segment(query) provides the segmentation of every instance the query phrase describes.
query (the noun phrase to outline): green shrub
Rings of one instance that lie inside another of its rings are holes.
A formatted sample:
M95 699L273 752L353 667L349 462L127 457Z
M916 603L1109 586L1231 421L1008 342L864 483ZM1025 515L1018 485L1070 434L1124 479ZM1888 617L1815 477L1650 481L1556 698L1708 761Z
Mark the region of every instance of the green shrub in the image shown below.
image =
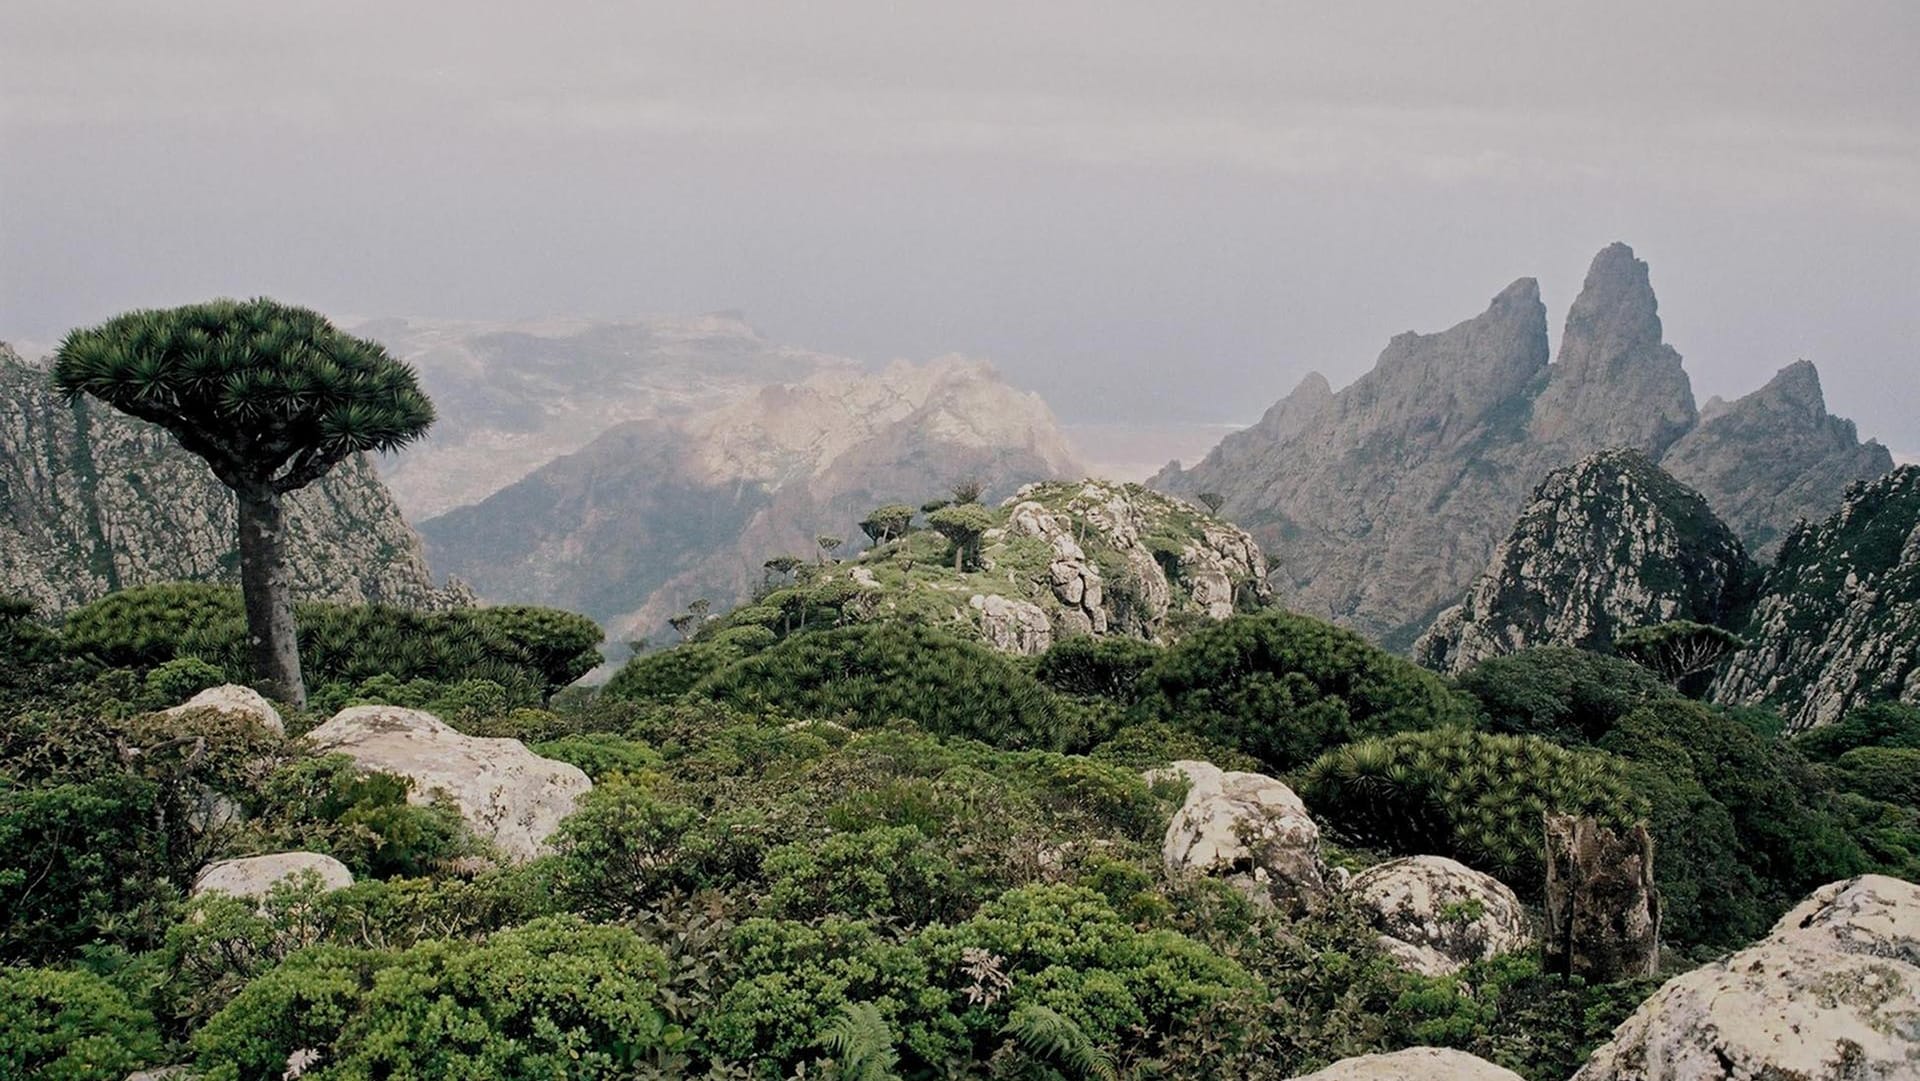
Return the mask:
M316 1049L329 1078L438 1077L507 1081L530 1077L621 1078L658 1052L680 1046L682 1035L668 1024L657 1000L666 959L629 930L549 917L477 942L430 940L394 955L323 948L301 952L252 983L193 1037L200 1065L215 1079L277 1077L294 1049Z
M1161 649L1149 643L1126 636L1082 636L1062 639L1040 656L1035 663L1035 675L1042 683L1064 694L1101 697L1125 705L1137 703L1144 692L1142 677L1160 656Z
M1920 748L1920 707L1885 701L1853 711L1837 722L1811 729L1793 736L1790 742L1793 748L1813 761L1832 762L1849 750L1863 747Z
M610 733L585 733L534 744L530 749L541 756L570 763L578 767L597 784L616 773L633 774L658 766L662 761L660 755L646 744Z
M642 702L667 702L689 691L698 684L740 658L741 654L733 647L715 642L694 642L655 652L635 655L609 680L602 693L611 698Z
M1602 738L1622 717L1648 702L1677 696L1670 686L1645 668L1625 660L1571 648L1541 647L1483 661L1459 676L1458 686L1478 700L1493 731L1546 737L1565 743L1588 743Z
M138 777L110 774L90 781L31 787L0 787L0 936L0 960L59 959L89 941L105 941L139 949L156 942L179 895L178 882L187 872L180 837L162 831L157 810L169 798L162 786Z
M906 718L938 735L976 738L1000 747L1064 748L1080 739L1072 714L1059 698L1024 672L1015 661L984 646L923 627L883 622L792 636L766 651L733 664L703 681L698 692L741 710L770 710L794 717L851 718L859 725L872 726Z
M1151 689L1147 705L1151 714L1253 755L1273 769L1290 770L1308 763L1328 749L1359 738L1471 721L1471 708L1435 676L1373 646L1354 633L1296 614L1277 611L1234 618L1201 630L1167 650L1145 677Z
M64 633L66 649L111 667L152 668L180 656L198 656L230 673L245 668L245 611L238 588L198 583L168 583L120 590L71 612L66 619Z
M1920 747L1859 747L1843 753L1836 762L1844 789L1873 800L1920 810Z
M153 1064L162 1046L153 1016L130 1001L125 993L100 977L87 972L44 968L0 968L0 1077L56 1081L119 1081L133 1070Z
M768 852L763 869L769 882L767 904L771 915L789 919L810 919L833 916L863 919L882 918L915 925L966 913L977 899L967 878L925 835L913 827L879 827L783 845Z
M589 793L563 823L555 841L559 854L556 888L569 907L593 918L610 919L631 915L670 894L729 881L734 875L757 868L763 851L759 839L748 832L734 831L735 820L725 815L703 815L695 808L664 800L631 778L615 776Z
M1645 805L1632 793L1622 762L1610 755L1568 749L1538 737L1503 735L1449 728L1369 739L1326 754L1308 769L1300 792L1319 819L1360 844L1380 847L1399 855L1437 854L1450 856L1502 879L1522 895L1539 895L1542 870L1542 816L1548 812L1591 815L1622 829L1645 815Z
M400 775L361 771L349 756L337 754L296 761L276 771L263 784L259 814L251 825L258 847L267 850L301 849L334 855L360 876L421 875L481 849L455 807L440 799L419 806L408 801L412 781Z
M155 709L162 709L181 704L201 691L227 682L226 674L222 669L197 657L176 657L154 668L147 673L144 681L145 703Z
M541 678L543 699L583 676L605 660L597 648L604 636L599 626L586 616L556 609L524 605L504 605L477 609L472 616L476 624L509 643Z

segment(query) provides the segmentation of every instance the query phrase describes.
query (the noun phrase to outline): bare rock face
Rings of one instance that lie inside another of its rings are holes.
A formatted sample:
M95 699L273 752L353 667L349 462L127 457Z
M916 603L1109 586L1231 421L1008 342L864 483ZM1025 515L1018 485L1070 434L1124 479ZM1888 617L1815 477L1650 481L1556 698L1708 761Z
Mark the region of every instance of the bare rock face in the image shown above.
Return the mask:
M1052 629L1046 611L1031 602L1015 600L1000 596L976 594L970 598L969 606L978 613L982 638L995 649L1014 654L1032 656L1045 652L1053 643Z
M248 899L264 899L275 884L304 872L312 872L318 876L325 890L330 891L344 888L352 884L353 876L346 866L333 857L318 853L295 851L214 862L201 870L196 877L191 892L194 897L215 893Z
M1163 842L1163 861L1169 875L1210 875L1234 879L1256 891L1290 897L1317 896L1326 890L1319 850L1319 831L1299 797L1282 782L1260 774L1224 771L1204 761L1177 761L1170 766L1192 783L1182 806L1170 823Z
M1606 451L1549 475L1539 486L1513 529L1462 603L1442 613L1415 645L1415 659L1437 670L1457 673L1489 658L1538 645L1606 650L1619 631L1678 619L1717 625L1730 619L1747 596L1757 575L1739 541L1714 515L1704 499L1635 451Z
M61 614L120 588L170 581L237 582L236 500L201 460L179 446L167 431L87 400L69 403L53 387L49 371L26 363L0 343L0 507L0 592L32 599L43 613ZM436 587L416 536L366 458L356 455L288 499L289 571L298 598L339 603L379 603L411 608L445 608L472 601L462 586Z
M1424 855L1393 860L1367 869L1353 878L1348 889L1371 911L1373 922L1389 952L1408 969L1429 976L1447 976L1469 963L1526 948L1532 940L1523 906L1512 890L1494 878L1446 857Z
M244 717L277 735L285 735L284 723L277 709L263 696L251 688L232 684L227 684L203 690L182 704L164 711L170 717L203 710L207 710Z
M1768 704L1781 711L1791 732L1833 722L1859 706L1881 698L1920 704L1920 466L1904 466L1881 478L1849 488L1840 511L1819 524L1799 527L1786 537L1741 634L1749 645L1731 659L1711 690L1713 701L1728 705Z
M1312 1074L1298 1076L1294 1081L1522 1081L1520 1075L1466 1052L1446 1048L1417 1047L1386 1054L1373 1054L1344 1059Z
M1669 448L1660 463L1672 475L1701 493L1758 559L1771 561L1791 526L1800 519L1819 520L1833 513L1850 483L1880 478L1894 468L1890 451L1877 442L1860 443L1854 422L1829 415L1815 365L1803 360L1784 368L1763 388L1703 416L1699 424Z
M1907 1081L1920 1073L1920 886L1881 876L1864 876L1824 887L1781 920L1767 939L1748 949L1670 980L1622 1025L1575 1076L1574 1081L1689 1081L1703 1077L1738 1081Z
M546 841L592 785L584 773L575 766L534 755L518 739L467 737L425 711L378 705L347 708L306 735L318 753L346 753L365 769L405 776L413 782L408 800L425 804L437 790L449 796L474 832L493 841L511 860L524 861L546 852Z
M1653 976L1659 962L1660 909L1654 882L1653 843L1644 823L1624 833L1604 827L1591 818L1555 814L1545 820L1546 858L1544 970L1579 976L1593 984Z

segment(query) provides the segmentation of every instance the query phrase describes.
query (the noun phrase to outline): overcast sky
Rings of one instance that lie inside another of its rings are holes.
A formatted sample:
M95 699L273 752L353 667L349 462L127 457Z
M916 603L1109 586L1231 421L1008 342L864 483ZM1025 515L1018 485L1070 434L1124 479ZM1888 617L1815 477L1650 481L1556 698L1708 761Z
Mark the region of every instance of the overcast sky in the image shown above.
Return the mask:
M262 292L340 314L481 317L742 310L772 338L873 360L959 351L989 356L1069 420L1250 419L1312 368L1342 383L1367 368L1393 332L1438 329L1474 314L1515 276L1539 276L1556 331L1593 251L1619 238L1650 261L1670 341L1686 356L1699 397L1746 392L1797 356L1818 362L1833 406L1898 449L1920 450L1920 10L1915 0L1572 2L1259 2L681 3L6 0L0 7L0 336L42 341L125 308Z

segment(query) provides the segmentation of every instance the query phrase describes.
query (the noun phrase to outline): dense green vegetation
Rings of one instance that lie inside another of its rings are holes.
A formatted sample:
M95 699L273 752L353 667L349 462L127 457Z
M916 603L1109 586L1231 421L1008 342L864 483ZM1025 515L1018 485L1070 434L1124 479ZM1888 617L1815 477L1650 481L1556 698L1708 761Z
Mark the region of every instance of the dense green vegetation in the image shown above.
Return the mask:
M1455 856L1538 899L1540 815L1556 809L1651 825L1673 970L1751 939L1811 886L1869 868L1911 875L1920 867L1920 710L1876 705L1826 729L1782 740L1766 717L1704 707L1633 663L1564 650L1531 651L1484 664L1450 685L1324 623L1283 612L1240 616L1160 646L1128 638L1067 638L1039 658L1015 658L909 618L787 626L780 610L709 622L681 646L636 657L602 692L554 691L594 654L587 630L562 613L509 609L433 614L303 608L317 708L288 714L288 738L218 714L153 714L232 675L233 591L167 587L115 595L52 627L17 606L0 609L0 707L0 1074L118 1080L135 1067L187 1062L208 1078L280 1078L292 1058L317 1078L1008 1078L1289 1077L1348 1055L1420 1044L1462 1047L1540 1081L1563 1081L1655 983L1592 986L1543 974L1531 953L1498 957L1437 980L1399 968L1346 893L1305 906L1263 905L1227 881L1167 875L1160 844L1185 787L1142 772L1184 757L1280 776L1303 795L1342 866L1415 852ZM595 780L541 859L508 865L445 802L301 745L297 735L351 700L424 705L469 734L515 737ZM213 859L296 849L337 857L357 881L329 893L312 877L283 881L263 901L187 896L196 871Z

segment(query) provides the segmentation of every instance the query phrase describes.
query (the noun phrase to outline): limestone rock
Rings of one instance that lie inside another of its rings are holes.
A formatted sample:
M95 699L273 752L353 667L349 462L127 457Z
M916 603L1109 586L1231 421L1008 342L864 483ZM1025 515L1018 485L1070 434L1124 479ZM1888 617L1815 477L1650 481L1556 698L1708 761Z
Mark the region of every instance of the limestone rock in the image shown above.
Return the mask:
M1824 887L1781 920L1767 939L1748 949L1670 980L1631 1016L1575 1076L1574 1081L1689 1081L1696 1078L1724 1078L1733 1081L1903 1081L1920 1075L1920 936L1920 887L1879 876L1866 876Z
M1466 1052L1446 1048L1417 1047L1386 1054L1373 1054L1344 1059L1314 1073L1297 1077L1294 1081L1522 1081L1520 1075Z
M235 499L199 458L181 448L165 430L86 399L69 403L53 386L48 370L28 364L0 343L0 506L0 593L27 597L46 615L62 614L120 588L170 581L237 582ZM472 595L459 586L436 587L416 536L366 458L356 455L288 499L289 573L299 599L343 603L380 603L411 608L442 608L471 602Z
M352 885L353 876L346 866L331 856L312 852L294 851L259 856L218 861L208 865L198 873L191 891L191 896L219 893L241 898L263 899L276 883L306 871L315 872L328 892Z
M276 735L285 735L284 723L277 709L263 696L252 688L231 684L204 689L182 704L164 711L165 715L174 716L200 710L208 710L250 718Z
M1496 879L1449 858L1425 855L1392 860L1367 869L1353 877L1348 889L1372 912L1372 921L1388 950L1409 969L1430 976L1446 976L1467 964L1525 948L1531 941L1525 910L1512 890Z
M1001 596L974 594L968 603L979 615L981 635L988 644L1001 651L1030 656L1045 652L1053 643L1052 629L1045 611L1031 602L1014 600Z
M1618 632L1674 619L1719 625L1734 616L1758 577L1739 541L1700 498L1636 451L1606 451L1548 475L1463 602L1441 614L1415 645L1416 661L1438 670L1458 673L1490 657L1548 644L1606 651Z
M1163 841L1163 861L1169 875L1195 874L1227 877L1289 897L1318 895L1326 890L1319 850L1319 831L1299 797L1281 781L1260 774L1224 771L1204 761L1177 761L1170 767L1192 783L1181 808L1170 822Z
M1720 407L1669 448L1660 463L1672 475L1701 493L1758 559L1772 561L1783 538L1797 520L1821 520L1835 511L1850 483L1876 479L1894 468L1890 452L1877 442L1860 443L1854 423L1829 414L1815 365L1803 360L1784 368L1760 390Z
M1791 732L1833 722L1861 705L1882 698L1920 704L1920 466L1903 466L1882 478L1850 487L1840 510L1820 524L1805 524L1786 537L1741 633L1749 645L1730 660L1711 690L1712 700L1725 705L1769 704L1781 711Z
M451 799L474 832L490 839L510 858L522 862L545 852L547 840L592 785L576 766L534 755L517 739L466 736L425 711L375 705L345 709L306 736L318 753L346 753L362 768L405 776L413 782L408 800L427 803L438 790Z

